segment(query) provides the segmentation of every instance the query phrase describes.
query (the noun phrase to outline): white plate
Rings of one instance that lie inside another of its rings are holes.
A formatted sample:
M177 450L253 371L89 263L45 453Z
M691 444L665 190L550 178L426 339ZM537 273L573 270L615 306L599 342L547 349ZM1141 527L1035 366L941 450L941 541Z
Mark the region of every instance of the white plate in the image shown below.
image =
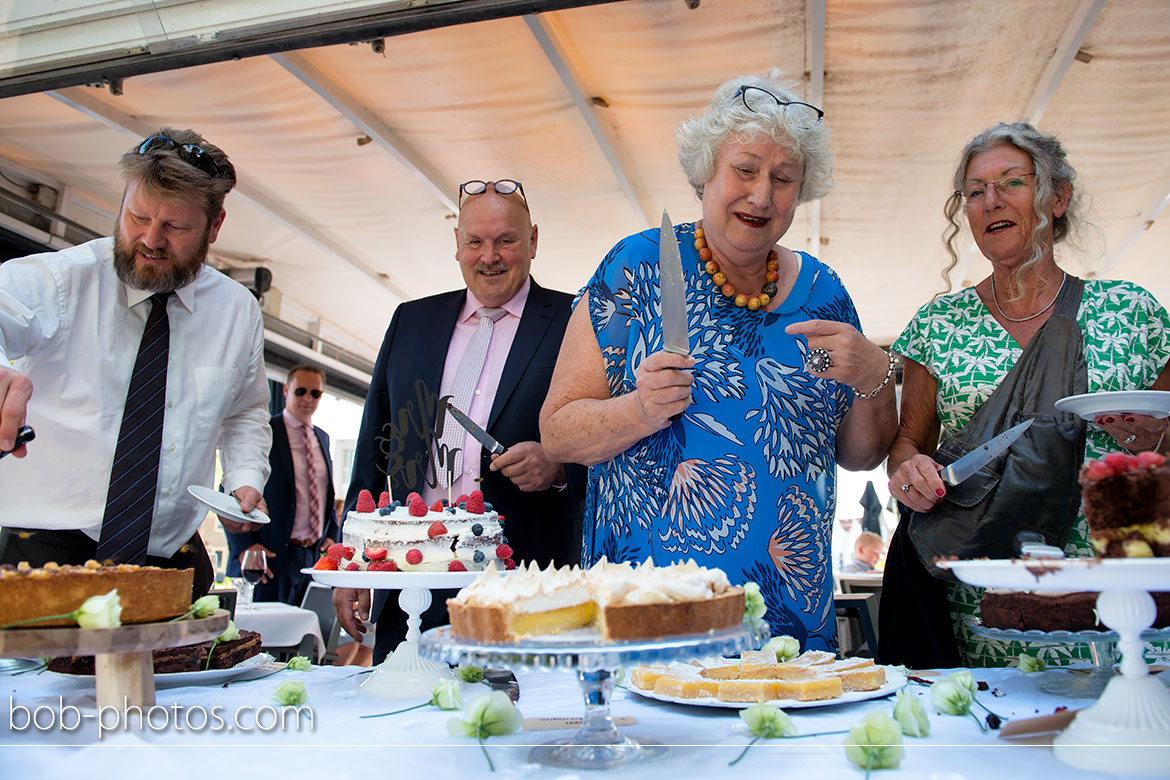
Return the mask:
M304 568L301 573L311 575L317 583L331 587L398 590L410 588L440 589L445 588L462 588L472 583L481 572L475 571L453 572L408 572L323 570Z
M1083 418L1090 421L1103 414L1120 414L1131 413L1163 418L1170 416L1170 391L1141 390L1089 393L1062 398L1055 402L1055 407L1059 410L1079 415Z
M958 578L969 585L1035 591L1167 590L1170 585L1170 558L1077 558L1073 559L1050 559L970 560L936 561L938 567L952 570Z
M271 521L268 516L256 509L246 514L241 511L239 501L230 495L204 486L192 485L186 489L194 498L207 506L218 514L240 523L266 524Z
M823 707L868 700L887 696L907 686L906 677L894 667L885 666L887 683L876 690L847 692L837 698L813 701L802 701L787 699L772 700L764 703L778 706L785 709ZM721 708L744 709L755 706L756 702L727 702L710 697L694 698L684 698L662 695L650 690L641 689L627 682L626 688L641 696L661 701L678 704Z
M274 660L270 654L261 652L228 669L217 669L159 674L154 675L156 689L189 686L197 686L217 684L230 680L252 671ZM93 682L96 678L92 675L82 675L52 672L57 677L71 680Z

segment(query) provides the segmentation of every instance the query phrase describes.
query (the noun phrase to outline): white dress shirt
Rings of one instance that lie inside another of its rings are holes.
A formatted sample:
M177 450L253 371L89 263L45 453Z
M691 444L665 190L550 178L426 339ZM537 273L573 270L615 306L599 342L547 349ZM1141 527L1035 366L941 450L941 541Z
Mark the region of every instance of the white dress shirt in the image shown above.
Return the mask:
M112 268L113 238L102 238L66 250L10 260L0 265L0 360L9 361L33 381L33 395L28 405L27 421L37 432L25 459L7 458L0 462L0 526L82 530L95 540L99 537L126 393L147 315L149 292L127 287ZM269 396L263 356L263 323L257 302L243 286L205 265L194 282L176 291L167 306L171 336L157 498L148 554L170 558L195 532L208 511L186 492L189 485L215 486L215 454L218 445L223 467L222 483L229 492L246 485L262 490L268 475L271 437L267 407Z

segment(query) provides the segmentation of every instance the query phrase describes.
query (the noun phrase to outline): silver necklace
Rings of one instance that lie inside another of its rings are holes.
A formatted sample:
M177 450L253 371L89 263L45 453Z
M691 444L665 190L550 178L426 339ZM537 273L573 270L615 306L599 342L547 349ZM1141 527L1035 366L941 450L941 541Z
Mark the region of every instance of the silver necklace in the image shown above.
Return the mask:
M1067 278L1067 273L1063 272L1062 281L1053 299L1043 308L1030 316L1019 318L1014 318L1005 314L999 304L996 291L994 275L992 275L992 283L993 301L1001 317L1011 322L1016 322L1016 323L1029 321L1038 317L1054 305L1060 293Z

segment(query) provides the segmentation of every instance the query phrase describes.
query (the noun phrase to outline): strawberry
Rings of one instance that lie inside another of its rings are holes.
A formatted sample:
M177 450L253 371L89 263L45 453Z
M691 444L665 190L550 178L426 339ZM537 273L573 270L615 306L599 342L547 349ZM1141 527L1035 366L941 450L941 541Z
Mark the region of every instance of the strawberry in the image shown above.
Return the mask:
M404 504L408 505L416 499L421 499L421 495L416 492L411 492L406 498Z
M1160 467L1166 463L1166 458L1159 453L1151 451L1137 453L1136 458L1138 466L1142 468L1156 468Z
M359 494L355 510L359 513L372 513L376 511L377 507L369 490L362 489Z
M452 560L454 561L449 562L448 571L454 572L461 571L466 571L465 565L461 562L457 560Z
M1101 461L1093 460L1086 467L1086 478L1093 481L1097 481L1108 478L1113 476L1113 470Z
M430 524L427 533L428 537L433 538L445 534L449 531L441 521L435 521Z
M388 550L384 548L365 548L364 553L364 559L369 562L382 561L388 556Z
M327 556L323 556L312 566L316 570L338 570L338 565L337 561Z
M350 562L345 568L346 571L357 571L361 570L360 565L356 562Z
M1115 452L1109 454L1104 457L1104 463L1112 469L1117 474L1122 474L1132 469L1136 464L1136 460L1133 456L1126 453Z
M423 557L421 552L417 549L413 548L408 550L405 556L406 562L411 565L417 565L421 562Z
M468 513L475 514L482 514L485 510L485 504L482 492L478 491L473 491L467 501L465 508Z
M344 552L346 549L344 545L340 543L333 543L327 550L326 554L328 558L336 562L341 560L344 556Z
M380 496L378 502L378 508L386 507L390 505L391 501L390 495L388 491L383 491Z
M437 512L442 512L444 508L443 504L441 500L436 500L432 506L430 507L430 511Z
M417 517L425 517L428 513L428 508L421 498L417 498L410 502L408 511L410 516Z
M515 561L510 557L504 560L505 570L513 570L517 568Z
M501 544L497 546L495 553L497 558L502 559L509 559L513 554L512 548L506 544Z
M373 562L368 567L367 571L400 571L393 560L382 560Z

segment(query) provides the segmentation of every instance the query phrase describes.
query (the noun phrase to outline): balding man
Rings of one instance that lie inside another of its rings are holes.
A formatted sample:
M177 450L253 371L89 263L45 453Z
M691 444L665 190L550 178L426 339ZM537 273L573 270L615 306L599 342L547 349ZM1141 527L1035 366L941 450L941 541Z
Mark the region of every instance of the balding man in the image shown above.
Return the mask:
M584 469L568 469L548 459L540 442L538 415L546 394L570 312L572 296L540 287L529 274L539 237L520 183L504 179L495 181L470 181L461 185L456 257L467 287L399 305L385 335L367 397L345 509L351 511L362 488L377 498L389 481L393 498L404 499L411 492L419 492L427 503L479 490L507 520L506 533L515 560L562 565L578 562L581 534L573 519L580 507L575 497L583 494ZM440 414L442 397L457 396L456 379L471 363L474 385L464 412L508 449L501 455L489 455L479 442ZM341 625L358 640L363 632L354 612L364 617L369 613L369 592L338 588L333 595ZM405 617L396 607L382 611L374 604L377 625L375 663L381 660L405 636ZM483 319L491 320L487 354L470 361L469 347ZM423 628L446 623L445 594L436 592L432 609L423 616Z

